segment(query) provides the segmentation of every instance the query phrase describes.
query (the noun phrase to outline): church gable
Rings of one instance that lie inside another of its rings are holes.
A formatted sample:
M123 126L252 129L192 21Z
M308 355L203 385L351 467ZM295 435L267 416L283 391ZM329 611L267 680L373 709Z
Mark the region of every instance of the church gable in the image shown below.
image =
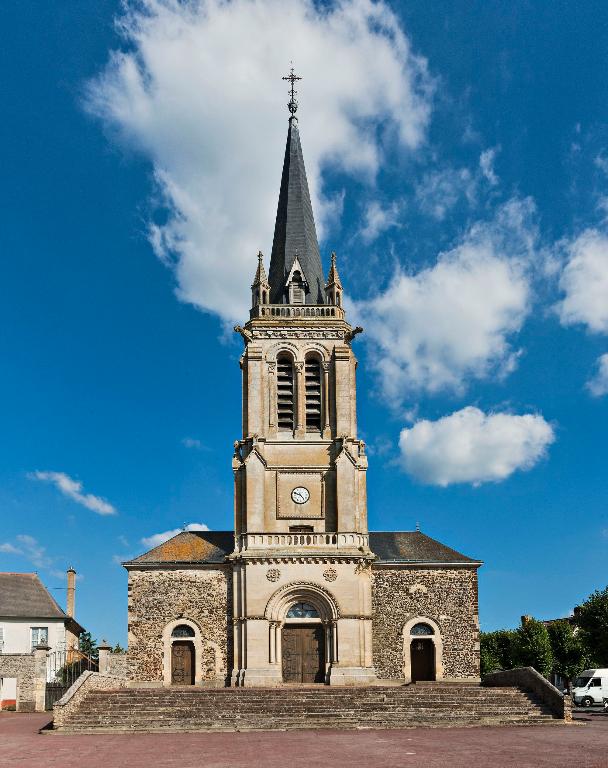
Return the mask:
M175 536L131 561L124 564L127 568L139 565L162 563L223 563L227 556L234 550L234 535L232 531L183 531Z

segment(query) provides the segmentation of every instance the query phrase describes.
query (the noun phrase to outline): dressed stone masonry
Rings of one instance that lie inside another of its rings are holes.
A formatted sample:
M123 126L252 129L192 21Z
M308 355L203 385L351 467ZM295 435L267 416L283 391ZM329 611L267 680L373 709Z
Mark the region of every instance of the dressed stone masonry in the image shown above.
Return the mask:
M482 565L417 532L369 533L367 518L367 454L357 430L355 338L363 329L349 325L343 305L343 289L334 253L325 282L307 181L293 98L269 271L260 252L252 286L252 303L248 322L234 329L242 336L242 436L234 443L234 531L184 532L125 565L129 573L129 675L134 686L191 682L197 685L276 686L294 682L368 686L383 678L410 680L437 679L478 680L477 568Z

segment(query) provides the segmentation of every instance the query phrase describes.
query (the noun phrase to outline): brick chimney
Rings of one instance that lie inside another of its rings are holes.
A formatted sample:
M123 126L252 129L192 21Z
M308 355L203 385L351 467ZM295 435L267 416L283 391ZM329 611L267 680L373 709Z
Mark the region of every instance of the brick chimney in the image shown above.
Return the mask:
M67 603L66 612L69 617L74 617L75 607L76 571L71 566L67 571Z

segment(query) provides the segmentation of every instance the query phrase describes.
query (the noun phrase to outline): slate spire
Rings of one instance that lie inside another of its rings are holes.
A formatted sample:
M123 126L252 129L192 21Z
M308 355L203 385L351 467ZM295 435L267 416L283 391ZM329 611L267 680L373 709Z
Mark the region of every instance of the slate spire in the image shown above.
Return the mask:
M293 85L297 78L292 72L286 79L291 81L290 100L289 104L290 116L275 226L269 273L269 281L271 290L270 304L289 303L287 283L296 255L301 265L305 287L305 304L325 304L325 284L299 133L298 120L295 114L297 107Z

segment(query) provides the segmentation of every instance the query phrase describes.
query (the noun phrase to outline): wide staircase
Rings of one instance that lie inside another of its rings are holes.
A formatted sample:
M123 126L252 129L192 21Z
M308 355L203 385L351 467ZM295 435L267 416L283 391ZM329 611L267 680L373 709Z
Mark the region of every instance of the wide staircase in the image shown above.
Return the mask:
M558 723L551 713L532 695L518 689L437 683L405 686L355 688L318 686L268 689L244 688L209 689L192 688L172 688L91 690L77 710L68 716L61 731L230 731L312 729L349 729L476 726L485 725Z

